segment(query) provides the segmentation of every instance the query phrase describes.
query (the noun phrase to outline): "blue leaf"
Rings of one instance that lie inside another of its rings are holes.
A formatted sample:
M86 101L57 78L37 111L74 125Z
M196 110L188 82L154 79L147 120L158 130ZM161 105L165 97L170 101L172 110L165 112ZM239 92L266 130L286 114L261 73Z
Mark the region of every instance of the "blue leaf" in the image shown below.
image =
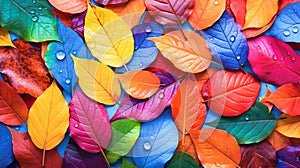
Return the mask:
M229 14L229 13L225 11L220 19L211 27L200 32L202 36L206 39L208 45L215 60L217 61L221 60L222 63L225 69L231 69L236 70L241 68L245 63L247 59L248 53L248 46L245 35L241 32L241 28L234 20Z
M4 80L1 74L0 75L0 80L4 81Z
M12 138L11 134L9 130L4 124L0 123L0 168L5 168L12 163L14 159L13 155L12 144Z
M139 25L135 26L132 30L134 39L134 43L135 49L132 58L128 64L126 64L127 67L130 71L135 70L139 70L143 69L147 67L156 59L158 52L158 50L153 42L149 40L146 40L146 38L153 37L157 37L162 35L163 31L162 27L158 24L154 22L148 22L150 23L146 23ZM123 67L116 69L116 72L121 73L127 72L125 71L127 70Z
M152 121L148 122L142 124L141 129L140 135L135 145L132 150L133 161L134 160L137 167L150 168L163 168L166 162L171 159L178 144L178 132L176 126L173 121L171 115L171 109L167 108L161 115L161 116Z
M276 150L277 160L277 166L278 168L282 168L299 167L300 163L300 146L288 146L286 147L281 149L277 151Z
M296 2L289 5L284 8L279 14L276 19L274 23L268 32L268 34L277 38L285 42L300 42L300 2Z
M74 31L68 27L64 25L61 21L57 20L57 26L58 34L62 42L53 42L49 43L47 50L45 54L45 63L57 81L67 92L71 94L74 86L78 79L75 74L74 67L74 63L70 55L71 54L79 58L83 58L92 59L93 57L83 41L79 35Z
M67 147L69 143L70 138L69 133L68 131L67 133L66 133L64 138L56 148L59 154L62 158L64 158L64 154Z

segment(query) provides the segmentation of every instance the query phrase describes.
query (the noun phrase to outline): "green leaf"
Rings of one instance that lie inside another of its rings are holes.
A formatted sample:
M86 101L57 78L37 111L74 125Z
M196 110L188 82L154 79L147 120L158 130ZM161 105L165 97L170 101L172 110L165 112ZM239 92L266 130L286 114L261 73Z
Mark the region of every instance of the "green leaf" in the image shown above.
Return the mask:
M110 163L113 163L117 161L121 156L125 156L131 149L135 143L138 137L139 137L141 124L137 121L133 119L120 119L122 120L117 120L111 123L112 127L112 137L110 142L106 150L107 157Z
M170 161L166 164L166 168L198 168L199 166L195 160L188 154L183 152L177 152Z
M53 40L60 41L56 29L56 22L51 10L50 6L47 0L0 0L1 11L0 14L0 22L1 26L18 35L22 37L25 41L38 42Z
M268 113L268 108L263 104L259 102L256 102L248 111L239 116L235 117L222 117L219 121L215 121L210 123L207 123L207 125L215 127L218 129L222 129L227 131L230 134L236 138L239 144L250 144L259 142L263 140L269 136L272 132L274 129L276 125L276 120L273 113Z
M121 168L136 168L136 166L135 166L128 161L124 156L122 159L122 164L118 167Z

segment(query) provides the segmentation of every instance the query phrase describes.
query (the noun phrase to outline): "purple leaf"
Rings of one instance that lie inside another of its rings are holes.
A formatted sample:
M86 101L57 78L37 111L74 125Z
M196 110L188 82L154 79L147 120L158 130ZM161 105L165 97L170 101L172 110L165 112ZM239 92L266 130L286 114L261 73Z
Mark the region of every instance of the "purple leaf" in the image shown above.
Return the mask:
M92 167L90 168L96 167L107 168L109 167L106 163L104 159L102 158L100 154L95 154L89 153L79 148L79 146L72 140L71 140L68 145L66 150L65 153L63 161L63 167L69 168L73 167L84 168Z
M72 24L71 28L75 31L83 38L84 38L84 26L85 22L86 10L85 12L75 15L72 19Z
M129 0L93 0L97 3L103 5L115 4L119 4L127 2Z
M284 148L279 150L276 152L277 158L277 167L281 168L290 167L298 167L300 164L300 146L288 146Z
M70 109L70 135L80 147L84 150L92 153L96 153L100 151L100 147L106 148L108 145L112 134L112 130L108 116L104 106L88 98L85 94L77 90L74 91L74 95L69 105Z

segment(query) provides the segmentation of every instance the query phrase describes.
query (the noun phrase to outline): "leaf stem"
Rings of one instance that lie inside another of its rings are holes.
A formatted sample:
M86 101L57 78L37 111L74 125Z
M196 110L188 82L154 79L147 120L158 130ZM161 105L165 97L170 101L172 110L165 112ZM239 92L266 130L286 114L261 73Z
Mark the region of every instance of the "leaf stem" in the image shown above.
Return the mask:
M44 147L43 149L42 162L42 167L44 167L45 163L46 151Z
M105 154L105 153L100 145L99 145L101 153L103 156L103 157L110 168L110 164Z

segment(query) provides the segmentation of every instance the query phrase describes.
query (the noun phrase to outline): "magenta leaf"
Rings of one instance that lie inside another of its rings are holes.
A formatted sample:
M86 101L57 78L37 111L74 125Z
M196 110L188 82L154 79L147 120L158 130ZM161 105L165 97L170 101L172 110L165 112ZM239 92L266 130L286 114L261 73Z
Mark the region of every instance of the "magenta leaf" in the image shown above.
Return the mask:
M128 1L129 0L94 0L95 2L102 5L117 4L124 3Z
M248 59L254 72L258 75L261 80L267 83L278 85L282 85L288 83L298 83L300 80L300 56L287 44L273 37L263 36L256 38L248 41L249 48L249 52Z
M70 135L81 148L87 152L96 153L100 151L100 147L106 148L110 141L112 133L112 129L104 106L88 98L85 94L77 90L74 91L74 95L69 105L70 109Z

